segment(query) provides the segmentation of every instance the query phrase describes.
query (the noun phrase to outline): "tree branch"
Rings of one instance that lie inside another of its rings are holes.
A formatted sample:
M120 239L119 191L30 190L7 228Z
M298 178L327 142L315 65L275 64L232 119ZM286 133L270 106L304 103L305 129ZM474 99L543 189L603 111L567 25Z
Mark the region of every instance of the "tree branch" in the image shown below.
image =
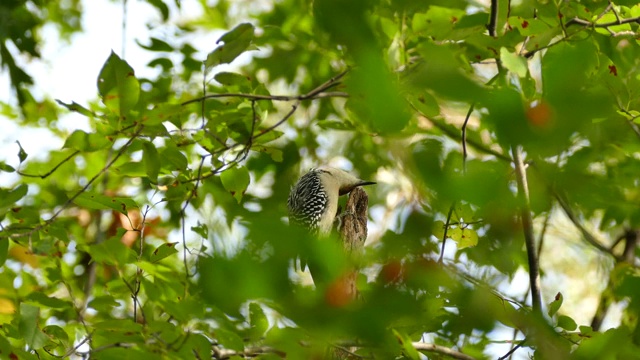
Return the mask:
M578 229L582 235L585 240L591 245L602 252L609 255L614 256L610 249L606 248L597 238L586 229L564 199L556 192L552 190L552 194L556 199L558 203L563 210L566 215L570 220Z
M536 251L534 231L533 230L533 221L531 213L527 178L525 166L521 156L521 150L516 144L512 148L512 155L514 162L518 191L518 195L520 199L520 204L521 220L523 228L524 236L528 259L530 284L533 310L535 314L541 316L541 304L540 281L538 258Z
M442 346L434 344L419 342L413 342L412 344L416 350L421 351L432 352L440 354L446 355L455 359L464 360L473 360L477 359L471 356L449 348Z
M96 174L90 179L87 182L82 188L75 193L48 219L43 223L36 226L23 233L13 233L9 236L13 239L25 237L29 236L35 232L46 227L52 223L76 198L89 189L89 187L109 169L129 147L140 134L145 127L140 124L139 128L119 150L113 158Z
M248 347L242 351L238 351L227 349L222 349L216 346L213 346L213 358L221 360L224 359L229 359L234 356L249 357L254 357L263 354L275 354L284 358L287 354L284 352L268 346ZM412 342L412 346L419 351L436 353L448 356L454 359L463 360L476 360L476 358L458 351L440 345L421 342ZM337 345L341 347L356 347L363 348L363 344L351 342L348 342Z
M582 25L586 27L599 28L608 28L612 26L615 26L630 23L636 23L640 24L640 17L631 18L625 19L618 19L617 21L613 21L605 23L599 23L593 22L576 17L575 17L566 22L565 26L578 25Z
M51 175L53 173L61 166L65 163L70 160L75 156L79 154L80 152L81 151L77 150L72 153L66 157L57 164L49 171L43 174L30 174L21 172L19 169L15 172L21 176L26 177L35 177L39 178L44 179Z

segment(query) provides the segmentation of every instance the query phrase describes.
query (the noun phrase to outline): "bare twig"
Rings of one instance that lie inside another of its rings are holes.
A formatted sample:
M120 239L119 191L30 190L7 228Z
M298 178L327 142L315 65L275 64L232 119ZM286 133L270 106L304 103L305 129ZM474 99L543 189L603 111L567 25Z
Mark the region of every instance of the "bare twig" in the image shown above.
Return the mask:
M496 37L497 33L498 8L498 0L491 0L490 13L489 24L487 25L487 29L491 37Z
M612 26L615 26L630 23L640 23L640 17L631 18L625 19L618 19L617 21L613 21L605 23L599 23L593 22L575 17L566 22L566 26L575 25L582 25L586 27L599 28L608 28Z
M611 251L611 250L604 246L600 240L599 240L584 227L576 215L571 208L567 203L559 194L554 191L551 192L564 212L569 219L578 229L582 235L585 240L591 245L597 249L604 253L615 257Z
M512 148L512 155L514 162L518 192L520 200L520 210L525 242L528 258L531 293L533 311L537 315L541 316L541 304L540 281L538 257L536 251L535 241L533 227L533 222L530 205L529 194L525 165L522 158L520 149L516 144Z
M508 358L518 349L524 345L527 340L528 339L524 339L515 346L509 350L506 354L498 358L498 360L504 360Z
M461 131L462 142L463 156L463 169L466 173L466 162L468 154L467 149L466 143L467 141L466 130L468 123L468 122L473 111L476 103L472 103L466 115L465 120L462 126Z
M441 252L439 256L438 263L442 264L443 260L445 247L448 231L449 226L451 225L450 222L453 211L455 206L455 202L453 202L449 210L444 228L443 235L441 250Z
M44 179L51 175L53 173L61 166L68 161L72 159L72 158L80 153L81 152L77 150L72 153L62 160L49 171L45 173L40 175L24 173L19 170L15 171L18 172L16 173L24 177L31 177Z
M110 168L129 147L140 134L144 128L141 124L140 127L119 150L113 158L95 175L79 190L70 197L49 219L38 225L23 233L14 233L9 236L13 239L31 236L31 234L44 228L51 224L71 203L83 193L87 191L92 184L106 172L110 169Z
M420 351L431 352L440 354L448 356L455 359L462 360L475 360L476 358L458 351L439 345L429 343L417 342L413 342L412 345L416 350Z
M263 354L272 353L285 358L287 354L283 352L268 346L249 347L242 351L238 351L227 349L222 349L217 346L213 346L213 359L228 359L234 356L253 357ZM448 356L454 359L463 360L475 360L476 358L453 349L443 346L429 343L419 342L412 342L412 346L419 351L436 353ZM367 347L367 345L354 342L345 342L338 344L333 344L333 346L342 349L347 349L350 347Z

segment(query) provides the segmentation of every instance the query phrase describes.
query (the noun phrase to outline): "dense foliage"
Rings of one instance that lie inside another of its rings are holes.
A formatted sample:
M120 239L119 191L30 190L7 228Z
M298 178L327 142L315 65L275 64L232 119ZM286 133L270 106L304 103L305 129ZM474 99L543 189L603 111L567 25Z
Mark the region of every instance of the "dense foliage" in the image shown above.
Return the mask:
M155 57L147 66L159 70L157 77L141 78L123 56L113 52L97 76L96 101L86 104L34 98L30 92L39 85L15 59L26 55L37 59L42 26L52 23L65 38L80 30L78 1L11 1L0 3L0 56L17 100L3 105L3 114L26 127L49 127L65 146L35 160L27 147L0 159L0 175L17 179L0 191L0 357L16 359L74 357L109 358L321 358L329 350L337 356L380 359L534 357L540 359L640 359L640 277L637 246L640 228L640 6L631 1L395 1L281 0L267 5L259 1L200 1L200 18L180 19L181 1L146 0L158 11L158 26L174 27L161 37L139 38L139 45ZM286 200L291 185L306 168L328 162L379 183L370 189L371 236L363 254L348 256L335 241L315 241L303 231L286 226ZM332 287L317 292L294 267L293 259L301 253L327 263L337 281L354 264L360 269L358 300L341 299ZM590 320L580 324L561 305L579 300L568 296L570 289L550 292L546 279L587 273L595 268L606 275L604 284L586 276L579 278L597 294L597 308L580 310ZM195 32L221 30L225 32L210 49L198 49L188 40ZM56 129L57 119L70 111L88 122L92 131ZM569 247L585 260L551 267ZM512 280L528 278L527 296L511 289ZM623 313L603 327L610 309ZM548 230L567 219L563 235Z

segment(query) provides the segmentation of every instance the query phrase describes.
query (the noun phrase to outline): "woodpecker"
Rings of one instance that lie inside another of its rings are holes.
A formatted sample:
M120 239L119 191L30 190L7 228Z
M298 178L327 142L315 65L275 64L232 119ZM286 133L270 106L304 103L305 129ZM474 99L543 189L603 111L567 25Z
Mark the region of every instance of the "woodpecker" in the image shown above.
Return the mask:
M330 234L337 212L339 196L349 193L358 186L376 184L375 182L362 180L345 171L330 167L325 166L312 169L301 177L291 190L288 199L289 218L291 223L300 225L321 236Z
M305 227L312 233L322 237L328 236L331 232L337 213L339 196L350 193L355 187L374 184L375 182L362 180L342 170L325 166L312 169L301 177L291 190L288 199L288 206L290 223ZM327 266L312 255L300 257L300 269L304 270L307 266L317 289L327 287L329 278Z

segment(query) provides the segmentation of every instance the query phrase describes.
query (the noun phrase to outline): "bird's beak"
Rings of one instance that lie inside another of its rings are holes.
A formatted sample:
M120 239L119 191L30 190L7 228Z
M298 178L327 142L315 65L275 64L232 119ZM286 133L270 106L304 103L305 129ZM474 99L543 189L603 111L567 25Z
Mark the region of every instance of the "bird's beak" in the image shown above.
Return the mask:
M344 195L350 192L355 188L361 186L377 184L376 182L370 181L360 181L360 182L350 187L342 188L339 191L339 195Z

